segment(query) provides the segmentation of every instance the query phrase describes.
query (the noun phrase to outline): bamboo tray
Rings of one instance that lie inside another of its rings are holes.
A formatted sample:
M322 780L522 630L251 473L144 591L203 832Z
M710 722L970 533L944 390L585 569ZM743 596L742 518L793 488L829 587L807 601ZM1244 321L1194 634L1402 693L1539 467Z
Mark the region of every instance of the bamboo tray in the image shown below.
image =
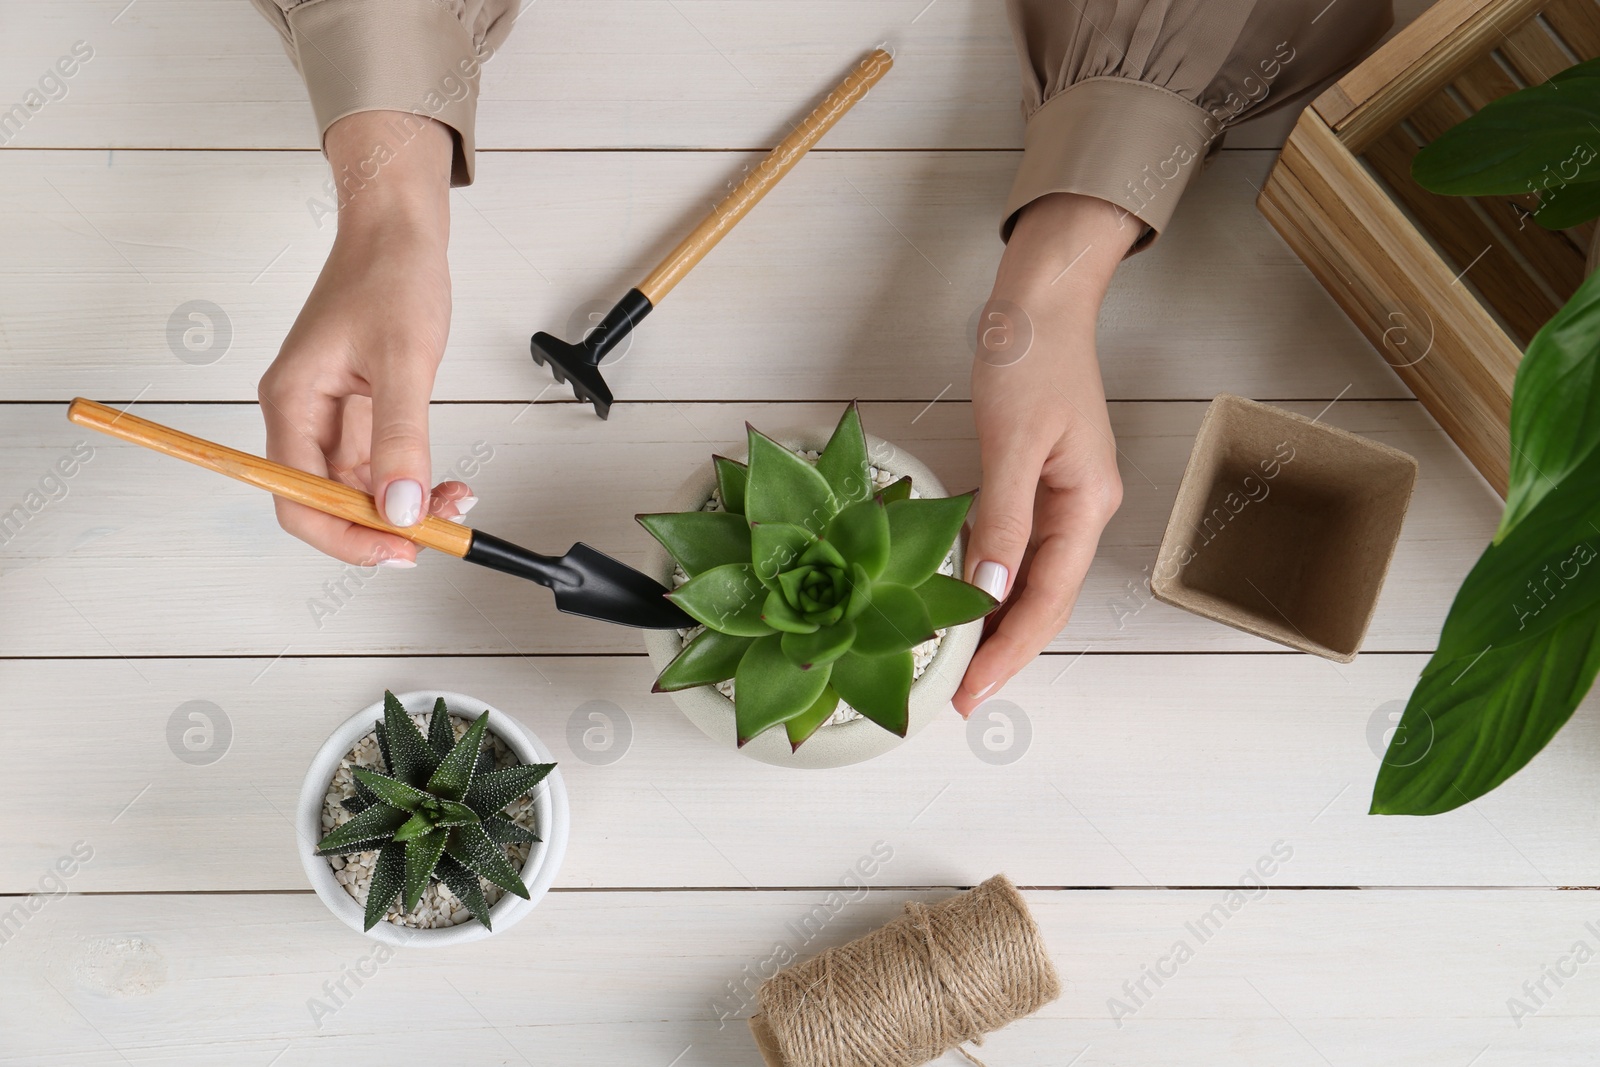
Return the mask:
M1516 366L1529 339L1580 285L1594 224L1562 232L1545 231L1526 218L1533 197L1453 198L1428 193L1410 179L1410 164L1419 147L1490 101L1600 53L1600 5L1594 0L1442 0L1328 89L1302 114L1258 199L1257 206L1493 487L1504 496L1507 482L1510 402Z

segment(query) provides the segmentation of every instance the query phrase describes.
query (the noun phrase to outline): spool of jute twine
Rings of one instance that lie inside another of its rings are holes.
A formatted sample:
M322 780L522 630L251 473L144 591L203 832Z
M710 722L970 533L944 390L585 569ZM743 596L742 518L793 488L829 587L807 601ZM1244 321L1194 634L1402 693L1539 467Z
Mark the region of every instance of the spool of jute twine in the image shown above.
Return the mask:
M1033 1012L1060 995L1059 980L1024 900L1007 877L999 874L971 890L932 906L907 901L903 915L865 936L782 970L757 989L761 1011L749 1023L769 1067L917 1067L967 1043L981 1044L983 1036Z

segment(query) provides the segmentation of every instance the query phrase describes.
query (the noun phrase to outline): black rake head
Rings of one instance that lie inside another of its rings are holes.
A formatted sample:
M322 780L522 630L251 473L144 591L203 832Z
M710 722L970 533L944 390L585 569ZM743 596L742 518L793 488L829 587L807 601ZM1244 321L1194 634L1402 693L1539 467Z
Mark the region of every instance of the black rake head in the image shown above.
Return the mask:
M570 385L578 399L591 403L596 413L602 420L607 419L614 396L599 371L597 354L591 340L598 335L591 332L590 339L578 344L570 344L542 331L532 335L530 346L532 357L536 363L548 367L556 381Z

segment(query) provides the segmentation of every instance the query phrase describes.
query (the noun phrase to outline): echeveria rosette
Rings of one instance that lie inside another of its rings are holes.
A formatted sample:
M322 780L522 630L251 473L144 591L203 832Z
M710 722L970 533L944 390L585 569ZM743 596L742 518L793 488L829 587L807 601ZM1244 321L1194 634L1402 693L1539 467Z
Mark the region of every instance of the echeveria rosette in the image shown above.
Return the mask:
M909 725L909 696L914 674L912 649L942 629L979 618L997 606L994 599L972 585L938 573L965 520L973 496L912 500L909 477L875 491L858 407L849 406L815 465L750 427L748 465L715 456L718 485L725 511L640 515L638 520L665 547L689 579L670 598L707 628L683 648L656 680L655 691L675 691L734 679L738 744L782 723L794 749L813 735L842 699L871 721L903 737Z
M426 738L392 692L385 691L383 720L376 729L386 775L361 767L354 768L356 795L343 803L355 816L334 829L316 846L319 856L378 850L364 917L365 929L372 929L402 892L404 911L412 911L431 880L441 880L486 928L492 928L488 905L479 882L480 877L526 899L530 893L501 850L503 843L538 843L538 836L502 815L505 807L543 780L556 764L530 764L495 770L490 752L483 747L489 712L478 717L458 741L443 698L435 703Z

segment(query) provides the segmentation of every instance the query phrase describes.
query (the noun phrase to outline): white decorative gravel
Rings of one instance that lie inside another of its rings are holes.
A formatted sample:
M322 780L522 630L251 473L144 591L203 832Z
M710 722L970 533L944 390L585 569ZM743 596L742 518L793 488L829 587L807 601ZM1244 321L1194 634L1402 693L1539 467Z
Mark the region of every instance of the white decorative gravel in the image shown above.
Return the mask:
M322 830L325 835L354 816L341 803L356 794L352 767L362 767L386 774L375 729L367 734L342 758L325 795L322 816ZM415 910L402 914L402 900L398 896L384 919L398 926L427 929L448 927L475 920L471 912L441 881L434 881L425 889ZM327 858L337 880L364 910L378 852L370 851ZM534 832L536 828L534 793L527 793L511 803L503 814L512 821ZM516 755L496 736L492 728L487 731L496 769L520 765ZM521 873L531 846L525 842L500 845L507 859ZM492 907L505 891L480 877L479 881L487 903ZM452 714L452 725L457 739L464 735L471 721ZM411 717L426 736L428 715L413 713Z
M945 629L939 629L933 637L913 648L914 680L921 677L933 659L946 633ZM823 728L840 724L863 717L841 698L835 711L824 724ZM900 479L893 473L871 465L869 472L875 489L881 491ZM710 512L724 511L719 488L713 487L711 496L700 510ZM682 644L686 644L705 630L703 625L677 630ZM726 679L714 687L729 700L734 700L735 684L733 679ZM674 589L688 582L688 576L675 565L672 577ZM940 565L939 574L954 575L953 551ZM796 453L814 463L820 454L814 450L794 449ZM913 483L910 494L912 498L920 498L921 494Z

